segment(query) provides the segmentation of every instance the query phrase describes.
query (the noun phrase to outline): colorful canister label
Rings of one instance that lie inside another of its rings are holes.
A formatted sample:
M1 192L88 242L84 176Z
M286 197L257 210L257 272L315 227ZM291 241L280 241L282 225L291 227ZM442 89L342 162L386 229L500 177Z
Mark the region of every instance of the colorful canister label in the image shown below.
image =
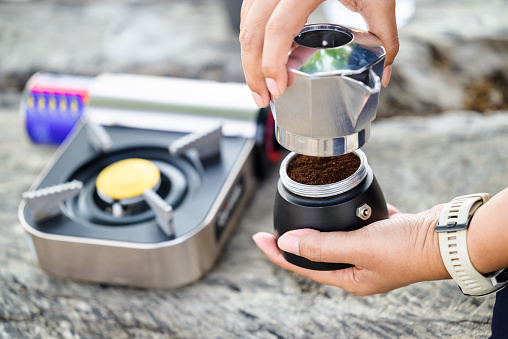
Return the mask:
M88 105L89 93L89 89L95 78L91 77L61 75L38 73L33 76L26 85L24 98L21 107L21 112L25 121L25 127L28 135L32 142L40 144L61 144L73 128L82 115L85 107Z

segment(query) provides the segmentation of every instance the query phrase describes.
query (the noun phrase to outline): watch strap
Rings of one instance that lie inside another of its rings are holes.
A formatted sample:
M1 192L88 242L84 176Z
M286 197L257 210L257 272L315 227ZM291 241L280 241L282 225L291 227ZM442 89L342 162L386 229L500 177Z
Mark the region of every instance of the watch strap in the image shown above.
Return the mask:
M496 280L504 270L497 271L491 276L485 276L477 271L472 264L469 258L467 246L467 229L473 215L479 207L488 201L492 197L486 193L477 193L458 197L454 199L444 207L441 213L440 218L436 226L436 230L439 236L439 242L441 255L446 268L451 276L459 286L463 293L469 295L484 295L496 291L502 287L507 283Z

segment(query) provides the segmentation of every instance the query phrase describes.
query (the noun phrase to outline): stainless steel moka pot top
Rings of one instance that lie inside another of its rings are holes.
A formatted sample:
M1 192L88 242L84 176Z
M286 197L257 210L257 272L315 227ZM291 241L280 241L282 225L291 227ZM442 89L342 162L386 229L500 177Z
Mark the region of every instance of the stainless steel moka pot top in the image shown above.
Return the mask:
M271 108L275 115L277 140L285 148L298 153L313 156L333 156L351 152L363 146L369 138L370 126L376 115L378 100L385 57L385 50L377 37L365 31L332 24L313 24L306 26L294 40L294 48L288 58L288 88L280 97L272 99Z

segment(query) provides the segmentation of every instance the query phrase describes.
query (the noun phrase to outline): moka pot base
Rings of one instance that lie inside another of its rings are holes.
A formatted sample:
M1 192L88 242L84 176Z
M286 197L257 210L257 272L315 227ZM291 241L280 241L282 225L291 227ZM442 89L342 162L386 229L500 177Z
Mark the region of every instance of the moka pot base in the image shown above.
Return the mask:
M274 221L275 233L277 237L289 231L306 228L311 228L322 232L345 231L354 231L373 222L388 218L388 211L382 191L368 163L365 154L360 150L356 150L353 154L361 160L358 168L348 177L335 183L320 185L309 185L300 183L293 180L288 176L288 167L295 158L300 155L291 152L283 161L281 165L274 210ZM348 263L315 262L299 256L283 251L283 255L288 262L304 268L315 270L338 270L353 266ZM340 166L340 158L345 156L337 157Z

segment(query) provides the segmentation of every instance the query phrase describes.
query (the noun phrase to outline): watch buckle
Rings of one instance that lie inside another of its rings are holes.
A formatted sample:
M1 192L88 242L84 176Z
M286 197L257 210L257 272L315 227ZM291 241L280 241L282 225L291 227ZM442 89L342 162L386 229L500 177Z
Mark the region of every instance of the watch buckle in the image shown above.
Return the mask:
M468 228L471 220L472 219L472 215L470 215L465 223L459 224L455 221L450 222L446 225L442 225L436 224L435 231L439 233L440 232L446 232L459 231L464 230Z

